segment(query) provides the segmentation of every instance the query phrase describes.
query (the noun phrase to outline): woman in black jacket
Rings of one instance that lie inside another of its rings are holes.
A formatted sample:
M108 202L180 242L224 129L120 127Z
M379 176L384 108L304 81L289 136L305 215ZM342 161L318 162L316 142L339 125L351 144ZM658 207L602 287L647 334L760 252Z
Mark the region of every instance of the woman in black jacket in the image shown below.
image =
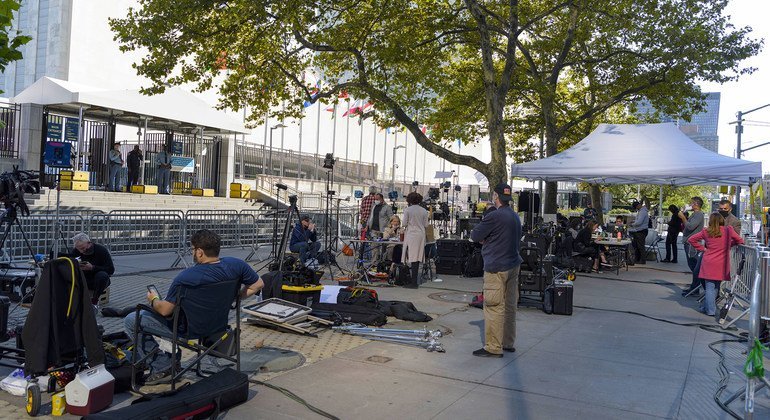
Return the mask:
M598 227L598 223L593 220L588 220L586 225L577 235L573 244L573 249L582 255L587 256L592 258L594 263L593 268L594 272L601 273L600 268L600 262L606 262L603 254L599 246L593 243L592 238L592 234Z
M665 244L666 248L666 257L660 262L666 262L677 263L677 242L678 236L681 231L682 225L681 221L678 216L679 208L672 204L668 208L672 215L670 220L667 222L668 226L667 235Z

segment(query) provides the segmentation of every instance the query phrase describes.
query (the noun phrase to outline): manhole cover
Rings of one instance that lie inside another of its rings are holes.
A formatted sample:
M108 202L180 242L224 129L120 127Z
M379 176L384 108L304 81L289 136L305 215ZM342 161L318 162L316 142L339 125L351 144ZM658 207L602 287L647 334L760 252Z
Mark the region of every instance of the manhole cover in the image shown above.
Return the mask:
M366 359L368 361L379 363L386 363L392 360L393 359L388 357L375 355L371 356Z
M468 292L438 292L438 293L429 294L429 298L440 301L458 303L464 303L468 304L472 302L473 297L476 296L476 293Z

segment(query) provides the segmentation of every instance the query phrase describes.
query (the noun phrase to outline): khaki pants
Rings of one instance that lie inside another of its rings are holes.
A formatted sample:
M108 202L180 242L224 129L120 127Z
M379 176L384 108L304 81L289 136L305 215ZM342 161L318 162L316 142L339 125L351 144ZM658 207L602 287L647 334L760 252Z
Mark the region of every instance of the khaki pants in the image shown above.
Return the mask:
M518 281L520 266L516 266L510 270L502 272L485 272L483 288L484 296L484 305L483 309L485 325L485 350L491 353L502 354L502 348L514 347L516 332L516 311L519 294Z

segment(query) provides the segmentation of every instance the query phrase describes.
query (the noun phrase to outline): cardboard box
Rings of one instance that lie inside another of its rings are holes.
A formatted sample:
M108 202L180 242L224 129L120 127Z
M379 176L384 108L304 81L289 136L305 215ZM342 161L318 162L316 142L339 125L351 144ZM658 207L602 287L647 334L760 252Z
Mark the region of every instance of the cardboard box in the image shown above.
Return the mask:
M89 191L89 185L88 181L82 181L62 180L60 184L62 190Z
M158 187L155 185L134 185L130 188L132 193L143 194L158 194Z
M214 190L212 189L207 189L193 188L192 191L192 196L213 197L214 197Z

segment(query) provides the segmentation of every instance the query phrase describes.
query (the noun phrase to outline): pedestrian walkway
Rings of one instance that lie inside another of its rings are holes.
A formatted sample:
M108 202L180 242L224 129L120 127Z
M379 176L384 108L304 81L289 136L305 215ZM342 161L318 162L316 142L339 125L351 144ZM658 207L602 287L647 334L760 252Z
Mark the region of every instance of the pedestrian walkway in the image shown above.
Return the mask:
M244 325L243 349L250 349L261 339L265 345L300 351L307 359L303 366L284 372L256 374L256 378L292 391L310 404L340 418L477 419L648 419L652 418L705 419L731 418L712 399L719 386L718 357L707 345L733 337L682 324L713 324L713 318L698 313L696 298L682 298L680 292L691 280L685 264L650 263L621 272L578 276L575 285L575 308L572 316L548 315L535 308L521 307L518 313L516 353L506 353L502 360L473 357L471 352L481 346L483 334L483 312L462 302L481 289L482 279L442 275L443 283L429 283L417 290L378 287L381 300L408 300L435 318L427 326L451 331L441 341L447 353L430 353L422 349L366 340L327 331L315 339ZM146 284L155 284L163 291L179 270L145 272L169 266L161 256L116 257L119 274L113 280L111 296L113 306L129 306L143 300ZM229 411L224 418L306 419L321 418L306 407L269 388L254 385L248 402ZM746 344L729 342L713 345L726 355L726 365L731 373L724 396L746 385L742 372ZM23 399L4 394L0 398L0 418L23 418ZM758 392L755 418L770 418L770 393ZM108 332L122 329L122 319L98 317ZM420 328L424 325L390 319L387 327ZM732 409L742 413L741 400L730 405ZM128 394L115 400L128 404ZM240 250L224 250L237 257Z

